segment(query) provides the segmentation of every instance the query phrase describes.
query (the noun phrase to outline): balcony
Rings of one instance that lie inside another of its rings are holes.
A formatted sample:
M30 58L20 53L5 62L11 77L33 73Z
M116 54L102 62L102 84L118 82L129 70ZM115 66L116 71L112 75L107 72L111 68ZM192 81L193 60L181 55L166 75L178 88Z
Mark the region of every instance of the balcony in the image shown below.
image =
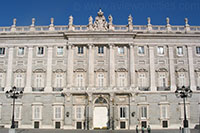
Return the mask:
M138 87L140 91L150 91L150 88L148 87Z
M157 87L157 91L170 91L170 87Z
M4 87L0 87L0 91L4 91Z
M32 90L34 92L40 92L44 91L44 87L33 87Z
M197 88L198 92L200 90L200 86L197 86L196 90Z
M54 87L53 86L53 91L62 91L63 89L64 88Z
M24 87L16 87L16 90L19 91L24 91Z

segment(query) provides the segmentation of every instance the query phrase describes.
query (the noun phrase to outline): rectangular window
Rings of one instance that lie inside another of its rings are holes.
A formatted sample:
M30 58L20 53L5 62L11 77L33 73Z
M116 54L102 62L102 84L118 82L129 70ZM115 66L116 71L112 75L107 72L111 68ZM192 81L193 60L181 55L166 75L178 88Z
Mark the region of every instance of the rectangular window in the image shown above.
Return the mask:
M196 54L200 55L200 47L198 47L200 46L196 47Z
M41 107L39 106L34 106L33 119L40 119L41 117Z
M126 118L126 110L127 112L126 108L127 107L120 107L120 118Z
M84 47L82 46L78 46L78 54L83 54L84 52Z
M147 119L147 107L145 106L144 106L140 107L141 120L142 119Z
M177 47L177 55L183 55L183 47Z
M146 78L144 73L139 73L138 76L138 87L146 87Z
M147 128L147 122L145 121L141 121L141 126L145 128Z
M55 87L60 88L64 87L63 86L63 75L59 73L56 74Z
M126 86L125 81L125 74L121 73L120 75L119 73L119 86Z
M197 87L200 87L200 72L198 72L197 77Z
M55 107L54 110L55 111L54 114L54 118L57 119L61 119L62 117L61 116L62 110L61 112L62 107Z
M14 121L15 128L18 128L19 124L19 122L18 121Z
M24 86L23 81L24 83L22 74L17 74L16 77L15 82L15 86L19 88L25 87Z
M44 87L43 75L38 73L37 75L36 73L35 83L35 87L40 88Z
M124 47L118 47L118 53L120 54L124 54L125 52Z
M185 74L183 73L179 73L178 82L179 83L178 86L180 87L185 86Z
M37 50L37 55L43 55L44 53L44 47L38 47Z
M98 54L103 54L104 52L104 46L98 46Z
M164 55L164 47L162 46L158 46L157 49L157 53L160 55Z
M77 74L77 86L79 87L83 87L84 85L83 78L83 74Z
M21 111L20 106L15 106L15 115L14 113L15 119L20 119Z
M55 122L55 127L56 129L60 129L61 125L61 123L59 122Z
M165 73L159 73L159 87L166 87L166 78Z
M0 88L3 88L4 86L4 74L2 73L0 73Z
M40 122L36 121L34 123L34 128L39 128L39 123Z
M162 127L164 128L168 128L168 121L162 121Z
M104 74L98 74L98 86L100 87L104 86Z
M82 129L82 122L76 122L76 129Z
M120 129L125 129L126 127L126 122L120 122Z
M145 53L144 50L144 46L139 46L138 49L138 54L144 54Z
M20 56L24 55L24 47L19 47L18 50L18 55Z
M167 119L168 117L168 113L167 115L168 111L168 107L165 105L161 105L161 119Z
M0 48L0 56L5 55L5 48Z
M59 46L58 48L57 46L57 55L60 55L58 56L63 55L63 47Z
M82 108L80 107L76 107L76 118L78 119L82 119Z
M2 108L0 104L0 118L1 120L2 114L2 109L1 108Z

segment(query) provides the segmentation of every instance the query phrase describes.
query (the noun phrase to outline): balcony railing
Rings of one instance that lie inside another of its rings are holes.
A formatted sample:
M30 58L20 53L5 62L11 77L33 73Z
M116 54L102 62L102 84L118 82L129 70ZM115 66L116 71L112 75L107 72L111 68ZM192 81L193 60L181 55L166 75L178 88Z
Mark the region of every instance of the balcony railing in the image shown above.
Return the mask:
M0 87L0 91L4 91L4 87Z
M39 91L40 92L44 91L44 87L34 87L33 86L32 91L37 92Z
M157 87L157 91L170 91L170 87Z
M139 87L139 90L142 91L149 91L151 89L148 87Z
M64 88L55 87L54 86L53 91L62 91L63 89Z

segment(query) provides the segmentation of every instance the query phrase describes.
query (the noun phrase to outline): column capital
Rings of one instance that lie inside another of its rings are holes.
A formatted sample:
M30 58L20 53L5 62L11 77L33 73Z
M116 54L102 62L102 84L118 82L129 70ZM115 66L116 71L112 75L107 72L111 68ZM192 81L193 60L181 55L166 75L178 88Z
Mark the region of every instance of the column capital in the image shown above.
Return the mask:
M114 43L109 43L108 45L111 50L115 45Z
M94 47L94 44L90 43L86 45L90 48Z

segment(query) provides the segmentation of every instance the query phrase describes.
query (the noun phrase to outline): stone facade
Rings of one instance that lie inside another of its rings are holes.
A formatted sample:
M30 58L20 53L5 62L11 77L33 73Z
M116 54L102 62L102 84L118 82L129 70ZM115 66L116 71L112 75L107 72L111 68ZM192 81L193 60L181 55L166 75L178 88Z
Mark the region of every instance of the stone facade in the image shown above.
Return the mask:
M133 19L131 15L128 18L128 25L114 25L112 16L110 15L107 22L101 9L94 21L92 17L89 18L89 24L78 26L73 24L73 17L69 16L69 24L65 26L55 26L53 17L49 26L35 26L35 19L32 19L32 24L29 26L16 26L16 19L14 19L12 27L0 27L0 115L0 125L9 127L11 123L12 100L5 97L5 92L15 86L20 90L24 91L23 99L16 99L15 118L19 128L52 128L75 129L89 129L89 130L101 128L105 129L135 129L137 124L140 127L149 125L154 129L163 129L161 128L177 129L182 126L183 114L183 104L182 99L177 99L174 93L177 87L187 86L191 88L194 96L186 101L187 109L187 114L190 128L194 128L198 123L200 111L200 98L199 100L200 88L200 27L194 26L190 26L185 18L185 26L171 26L167 17L165 26L155 26L151 24L150 18L148 18L148 24L141 26L133 25Z

